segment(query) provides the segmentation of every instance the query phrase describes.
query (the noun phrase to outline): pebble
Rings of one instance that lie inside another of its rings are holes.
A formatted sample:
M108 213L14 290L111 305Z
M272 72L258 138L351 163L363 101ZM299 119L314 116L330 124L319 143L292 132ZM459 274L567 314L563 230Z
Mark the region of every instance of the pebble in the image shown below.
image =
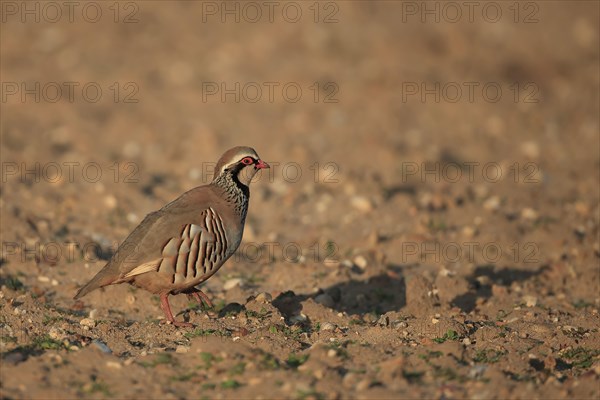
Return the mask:
M363 256L356 256L353 261L354 265L355 265L362 270L364 270L367 268L368 264L368 263L367 259Z
M356 380L358 375L352 372L349 372L344 375L342 382L343 386L347 388L351 388Z
M140 222L140 219L137 214L131 212L127 214L126 218L128 222L132 224L136 224Z
M489 193L489 189L487 186L483 185L478 185L473 188L473 192L477 199L482 199L487 197Z
M117 205L117 200L115 196L111 195L107 195L106 197L105 195L104 202L105 206L109 209L114 209Z
M185 353L189 352L189 347L181 345L178 345L176 349L176 353Z
M96 326L96 321L90 318L82 318L84 319L80 320L80 325L90 328L92 328Z
M333 299L329 294L324 293L315 297L315 302L329 308L333 307L335 303Z
M464 237L469 239L474 237L476 232L475 228L474 228L470 226L464 226L462 230L462 234Z
M141 152L141 147L138 143L133 141L129 141L124 145L123 150L123 155L127 158L131 159L135 158L139 156Z
M532 221L537 219L538 218L538 214L534 209L530 208L523 208L521 212L521 216L523 219Z
M394 324L395 329L401 329L406 328L408 327L408 323L404 321L395 321Z
M101 341L97 339L92 340L92 344L102 352L107 354L111 354L113 352L112 351L106 344Z
M336 325L330 322L325 322L321 324L320 329L322 331L333 331L336 329Z
M377 320L377 324L381 326L386 326L386 327L390 325L389 317L385 315L383 315Z
M255 386L261 384L263 380L262 379L261 377L253 377L255 378L250 378L248 381L249 386Z
M50 282L50 278L46 276L38 276L38 281L43 282L45 283Z
M95 320L97 319L98 314L98 310L96 309L92 309L89 313L89 318Z
M65 331L57 327L53 327L49 330L48 334L50 338L54 340L61 341L64 339L65 335Z
M333 358L337 356L337 351L334 349L329 349L327 353L327 356L331 358Z
M290 322L294 324L299 323L305 322L308 319L306 315L302 313L290 317Z
M484 209L490 211L497 211L500 207L500 198L497 196L492 196L490 197L484 201L483 206Z
M270 293L265 292L261 292L255 297L255 301L265 303L269 303L272 301L272 297Z
M481 377L485 372L488 368L487 365L479 364L474 366L470 369L470 370L468 374L469 377L473 379Z
M529 141L522 143L520 149L523 154L527 157L531 159L535 159L539 158L540 152L539 146L536 142L532 141Z
M527 307L534 307L537 305L537 301L538 301L537 297L529 295L525 295L527 296L523 296L523 300L525 303Z
M130 305L134 304L136 300L135 296L131 293L127 295L125 301Z
M593 47L597 39L596 28L587 19L583 17L579 17L575 22L572 28L572 35L578 45L582 47Z
M108 368L117 369L121 369L122 367L121 363L120 363L116 361L108 361L107 360L106 365Z
M362 379L356 386L356 390L359 391L363 391L368 389L371 385L371 381L368 379Z
M365 197L361 196L353 196L351 200L351 205L356 209L359 211L366 213L366 212L370 212L373 208L373 206L370 200Z
M228 290L232 289L237 286L242 286L243 282L243 279L239 278L228 279L224 284L223 287L224 290Z

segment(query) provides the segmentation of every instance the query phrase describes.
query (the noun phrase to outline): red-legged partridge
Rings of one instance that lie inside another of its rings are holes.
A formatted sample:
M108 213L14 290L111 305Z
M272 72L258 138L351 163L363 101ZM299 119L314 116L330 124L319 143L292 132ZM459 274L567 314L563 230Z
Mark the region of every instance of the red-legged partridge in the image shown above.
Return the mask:
M213 306L207 296L195 287L209 278L233 255L241 242L249 200L249 184L254 176L260 169L269 168L268 164L260 159L254 149L247 147L236 147L229 150L221 157L216 166L213 180L210 184L194 188L157 211L147 215L119 247L109 262L84 286L77 293L74 298L78 299L96 289L109 285L127 282L160 296L162 308L168 320L177 326L192 326L188 323L175 321L168 300L169 295L184 293Z

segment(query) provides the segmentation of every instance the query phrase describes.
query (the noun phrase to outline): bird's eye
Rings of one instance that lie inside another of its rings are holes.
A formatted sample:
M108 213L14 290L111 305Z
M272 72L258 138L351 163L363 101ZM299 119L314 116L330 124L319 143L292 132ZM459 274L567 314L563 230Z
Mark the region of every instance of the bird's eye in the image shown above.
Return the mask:
M250 165L254 163L254 160L250 157L246 157L242 159L241 162L246 165Z

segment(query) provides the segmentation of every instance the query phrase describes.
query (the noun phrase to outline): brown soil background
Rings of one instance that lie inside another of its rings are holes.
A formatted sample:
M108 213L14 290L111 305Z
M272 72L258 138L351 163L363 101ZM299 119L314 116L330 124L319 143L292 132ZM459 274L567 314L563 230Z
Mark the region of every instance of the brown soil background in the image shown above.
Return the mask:
M482 2L470 23L466 9L455 24L453 9L443 10L440 18L402 13L409 2L360 1L320 3L317 23L312 2L296 2L303 15L295 24L282 18L280 3L270 23L265 10L259 23L204 15L202 2L121 2L116 24L113 3L96 2L103 14L97 24L84 20L78 7L72 24L66 15L53 24L54 11L47 8L39 23L4 11L1 29L2 145L0 307L2 398L478 398L600 398L599 147L599 3L591 1L520 2L516 21L513 2L496 2L503 15L496 23L482 18ZM218 307L204 312L181 296L171 298L173 310L197 328L180 330L165 324L156 297L124 285L98 290L76 303L71 296L103 266L111 251L143 218L186 190L209 181L209 169L224 150L235 145L249 145L276 167L254 183L244 242L239 251L204 287ZM202 96L206 81L227 85L278 82L272 103L266 90L257 102L251 85L238 103L233 96ZM433 87L450 83L436 102L435 94L407 96L405 89L413 84ZM77 82L72 102L65 93L56 103L49 83ZM10 94L11 84L47 87L37 103L33 95ZM291 82L303 89L299 102L287 101L278 89ZM102 98L93 104L80 90L91 81L102 87ZM465 81L478 83L471 102L465 90L455 103L452 82L464 88ZM497 102L483 96L481 88L490 82L503 90ZM322 101L337 87L334 104ZM135 87L134 103L123 102ZM93 183L96 165L103 175ZM111 84L120 88L117 103ZM338 22L322 23L329 14ZM421 176L425 168L440 172ZM129 13L137 22L123 23Z

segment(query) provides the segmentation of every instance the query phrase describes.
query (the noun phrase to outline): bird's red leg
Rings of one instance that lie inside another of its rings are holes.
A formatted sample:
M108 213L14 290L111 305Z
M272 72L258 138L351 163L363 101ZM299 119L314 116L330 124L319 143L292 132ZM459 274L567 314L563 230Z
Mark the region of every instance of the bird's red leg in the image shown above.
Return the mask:
M160 296L161 300L161 306L165 315L167 318L167 320L171 322L174 326L179 327L191 327L194 325L193 324L186 322L179 322L175 320L173 316L171 311L170 306L168 299L168 294L163 294Z
M213 308L214 306L213 304L206 294L199 290L198 290L188 294L188 298L189 297L193 296L196 300L202 307L203 303L209 308Z

